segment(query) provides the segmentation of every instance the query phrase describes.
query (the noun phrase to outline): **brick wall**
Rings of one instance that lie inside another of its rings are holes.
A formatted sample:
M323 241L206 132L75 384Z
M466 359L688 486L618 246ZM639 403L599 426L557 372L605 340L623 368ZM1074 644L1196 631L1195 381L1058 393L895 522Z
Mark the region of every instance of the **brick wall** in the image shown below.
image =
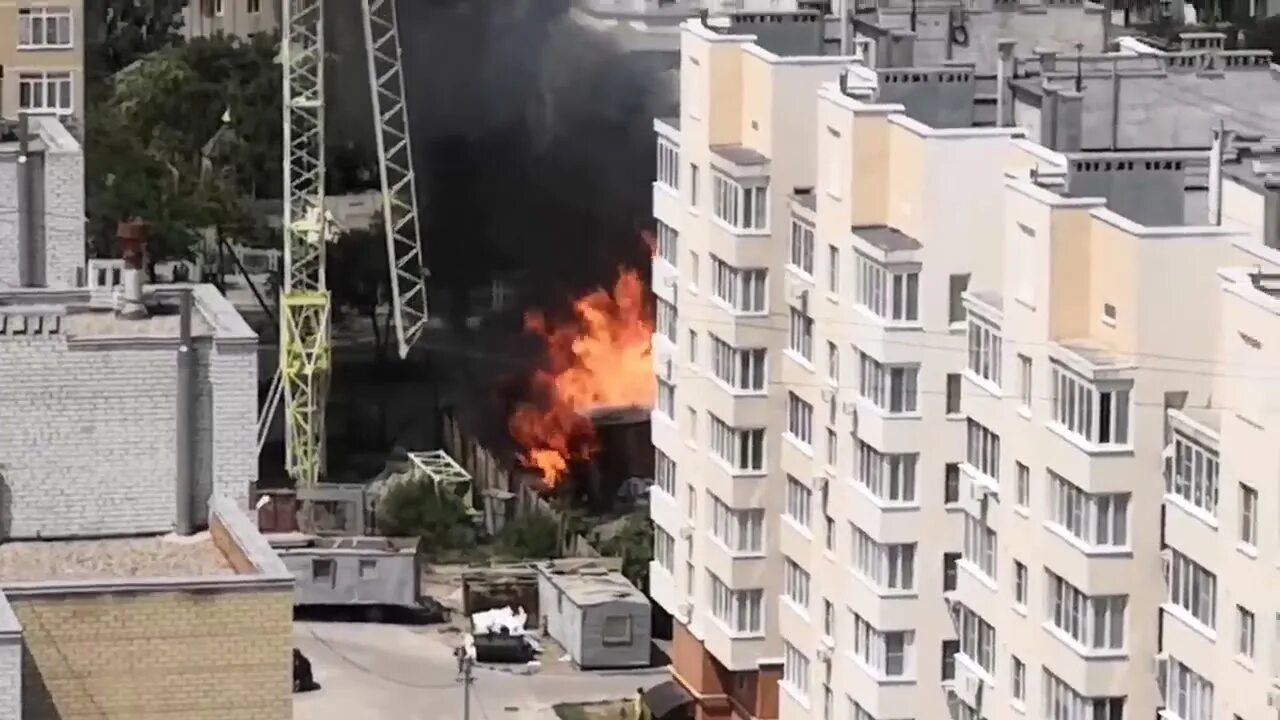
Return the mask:
M18 237L18 175L15 157L0 158L0 286L17 286L19 282L20 260Z
M26 644L24 701L26 720L84 720L114 717L142 720L181 718L185 720L286 720L292 717L292 590L253 591L81 596L11 598L12 607L23 625Z
M77 271L85 268L86 258L84 207L84 165L82 152L78 149L72 150L55 149L45 153L33 166L43 179L36 184L42 196L35 201L43 204L42 224L45 248L45 280L48 287L74 287ZM14 155L0 160L0 286L16 286L19 282L18 166Z
M164 532L175 526L175 504L177 359L175 346L144 349L69 346L63 336L0 336L0 536L22 538L96 534ZM197 441L199 519L208 512L203 504L211 485L242 508L248 508L250 483L256 480L257 375L253 345L228 344L217 348L206 342L201 349L200 434Z

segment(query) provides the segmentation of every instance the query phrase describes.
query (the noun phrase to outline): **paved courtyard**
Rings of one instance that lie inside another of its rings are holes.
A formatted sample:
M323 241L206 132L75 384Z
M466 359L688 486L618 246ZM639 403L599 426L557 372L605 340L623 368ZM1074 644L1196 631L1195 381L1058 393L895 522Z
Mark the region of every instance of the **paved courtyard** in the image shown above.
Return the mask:
M295 622L295 644L311 661L316 681L323 687L317 691L294 696L294 719L302 720L463 720L463 685L455 680L456 663L451 653L460 636L441 632L436 628L375 624ZM552 705L568 702L593 702L632 697L637 687L650 687L667 677L663 670L604 673L575 671L561 663L549 662L546 670L529 676L479 666L475 669L471 714L472 720L548 720L555 717Z

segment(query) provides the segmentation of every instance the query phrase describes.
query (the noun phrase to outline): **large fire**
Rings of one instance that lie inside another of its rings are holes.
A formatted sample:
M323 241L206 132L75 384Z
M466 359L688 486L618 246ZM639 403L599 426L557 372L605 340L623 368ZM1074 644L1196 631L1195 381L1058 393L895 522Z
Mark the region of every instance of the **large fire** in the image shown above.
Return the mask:
M525 317L525 330L544 339L548 356L545 366L533 375L534 399L517 407L507 423L512 436L521 449L521 463L540 472L547 485L553 487L564 478L572 461L589 458L598 448L594 427L588 416L594 409L625 406L652 407L657 389L651 357L651 338L654 326L647 309L647 288L636 272L623 269L611 292L600 288L574 302L574 320L553 325L541 312L532 312Z

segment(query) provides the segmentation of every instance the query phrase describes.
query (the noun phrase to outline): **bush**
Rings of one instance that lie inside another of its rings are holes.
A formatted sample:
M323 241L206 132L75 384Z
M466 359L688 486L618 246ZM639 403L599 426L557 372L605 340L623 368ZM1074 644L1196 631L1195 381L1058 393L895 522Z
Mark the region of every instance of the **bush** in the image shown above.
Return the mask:
M509 521L502 529L497 537L498 543L503 552L521 558L551 559L560 557L560 538L561 530L559 522L549 513L534 510Z
M618 533L600 543L598 549L605 556L622 558L622 574L640 590L647 593L649 564L652 559L653 537L653 526L646 508L633 513L628 517L624 526Z
M394 485L388 489L378 506L377 521L382 534L392 536L419 537L424 551L454 550L474 547L478 540L470 516L461 499L456 496L439 492L433 482L425 480L411 480Z

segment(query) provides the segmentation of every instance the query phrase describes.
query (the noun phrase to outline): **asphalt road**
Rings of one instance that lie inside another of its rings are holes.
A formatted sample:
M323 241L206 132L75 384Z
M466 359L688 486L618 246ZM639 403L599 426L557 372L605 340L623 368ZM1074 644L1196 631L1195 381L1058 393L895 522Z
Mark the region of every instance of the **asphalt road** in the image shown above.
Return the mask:
M464 720L462 683L456 681L452 648L459 636L439 633L435 628L391 625L295 622L295 644L310 659L320 690L294 696L294 719L302 720ZM578 672L562 665L531 675L521 675L478 666L472 688L471 720L549 720L556 717L551 706L567 702L595 702L632 697L637 687L651 687L667 677L663 670L615 673Z

